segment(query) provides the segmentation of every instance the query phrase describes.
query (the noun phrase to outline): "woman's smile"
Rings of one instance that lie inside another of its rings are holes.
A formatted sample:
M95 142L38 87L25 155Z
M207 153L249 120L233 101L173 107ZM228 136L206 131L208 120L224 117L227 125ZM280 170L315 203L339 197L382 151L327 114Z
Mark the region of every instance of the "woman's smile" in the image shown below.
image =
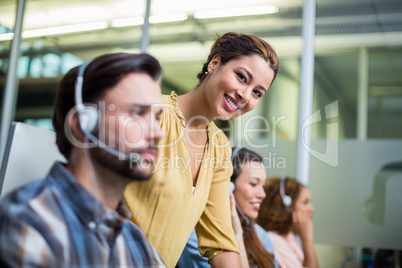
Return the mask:
M233 98L226 94L224 94L224 98L226 106L227 107L229 111L234 112L241 109L241 105L239 105L237 101Z

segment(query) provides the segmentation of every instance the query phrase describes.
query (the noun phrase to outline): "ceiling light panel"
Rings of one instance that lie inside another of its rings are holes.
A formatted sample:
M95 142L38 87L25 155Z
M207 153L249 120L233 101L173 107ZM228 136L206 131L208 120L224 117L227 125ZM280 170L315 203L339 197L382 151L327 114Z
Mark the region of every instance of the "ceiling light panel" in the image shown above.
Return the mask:
M277 8L275 6L269 5L266 5L262 6L252 6L246 7L230 8L220 9L206 10L202 10L194 12L194 17L198 19L206 19L226 17L242 16L257 15L268 14L272 14L278 12Z
M46 28L25 31L22 33L22 37L25 38L54 35L70 33L87 31L98 30L104 29L108 27L108 23L104 21L98 21L100 22L95 22L79 24L63 26Z

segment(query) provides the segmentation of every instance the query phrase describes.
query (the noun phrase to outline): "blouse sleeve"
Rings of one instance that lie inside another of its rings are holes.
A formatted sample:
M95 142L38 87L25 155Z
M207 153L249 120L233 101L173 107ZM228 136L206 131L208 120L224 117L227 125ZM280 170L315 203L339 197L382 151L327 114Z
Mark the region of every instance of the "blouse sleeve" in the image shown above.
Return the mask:
M229 191L229 181L233 171L231 160L231 147L224 133L220 131L216 136L211 136L212 142L211 146L214 146L215 153L214 166L214 173L207 203L203 213L196 227L196 231L199 242L199 250L201 255L210 259L223 251L228 251L239 252L233 228L231 222Z

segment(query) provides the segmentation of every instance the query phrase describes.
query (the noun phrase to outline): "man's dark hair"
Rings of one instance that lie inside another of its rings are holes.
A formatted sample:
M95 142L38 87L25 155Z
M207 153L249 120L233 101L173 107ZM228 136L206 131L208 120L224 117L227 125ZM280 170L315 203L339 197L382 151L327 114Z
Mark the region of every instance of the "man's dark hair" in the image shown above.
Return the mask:
M116 85L127 75L131 73L144 73L149 75L154 81L158 80L161 74L161 67L158 61L153 57L147 54L113 53L103 55L96 58L85 69L83 85L82 98L84 103L95 103L101 100L105 95L107 91L111 89ZM59 84L54 107L53 126L56 133L56 143L61 153L68 159L71 153L72 145L66 135L64 128L66 117L70 110L75 107L75 83L80 65L71 69L62 79Z

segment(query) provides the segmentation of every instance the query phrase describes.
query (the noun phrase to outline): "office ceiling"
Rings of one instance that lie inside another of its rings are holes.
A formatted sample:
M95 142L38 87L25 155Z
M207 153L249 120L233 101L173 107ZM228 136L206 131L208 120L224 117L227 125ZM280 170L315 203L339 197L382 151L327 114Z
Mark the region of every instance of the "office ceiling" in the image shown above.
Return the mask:
M283 60L283 72L289 75L297 69L287 63L287 59L299 58L302 50L302 0L233 0L229 1L217 0L151 0L151 15L185 11L189 17L185 21L155 24L151 24L149 31L151 44L148 51L162 61L164 69L164 80L170 88L186 91L191 90L196 83L195 78L215 36L228 31L237 31L259 35L270 42ZM327 86L327 94L336 98L343 98L353 111L357 102L357 85L349 81L357 81L360 48L367 48L371 62L376 64L369 64L369 87L386 94L392 87L397 96L401 95L402 79L402 0L317 0L315 45L316 49L316 76L319 82ZM55 0L27 0L26 14L23 31L34 29L97 21L107 21L107 28L76 33L26 38L22 40L32 44L40 40L43 46L39 49L27 49L24 54L32 57L50 52L58 54L69 52L85 60L103 53L122 50L139 51L142 32L142 25L114 28L111 22L118 18L144 15L146 1L136 0L71 0L67 1ZM215 8L244 7L245 6L274 5L278 11L272 14L206 19L198 19L194 17L194 11ZM0 0L0 24L11 29L15 19L16 1ZM0 41L0 58L8 58L10 41ZM32 92L38 82L34 78L19 82L26 88L25 92ZM402 115L402 108L394 102L382 103L394 114ZM39 82L53 88L56 79ZM372 113L378 108L378 104L370 104Z

